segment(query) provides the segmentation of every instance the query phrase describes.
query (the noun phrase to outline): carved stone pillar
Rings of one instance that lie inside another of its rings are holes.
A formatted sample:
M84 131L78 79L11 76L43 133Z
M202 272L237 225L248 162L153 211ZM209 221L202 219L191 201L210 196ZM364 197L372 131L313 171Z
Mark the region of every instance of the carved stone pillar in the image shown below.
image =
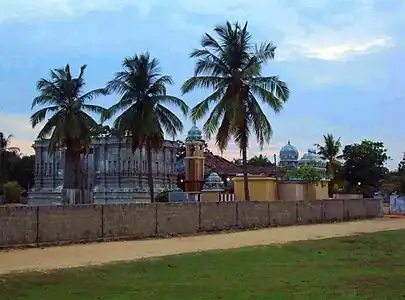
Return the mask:
M56 187L56 154L53 154L52 157L52 167L51 171L52 175L52 183L54 190Z
M143 158L143 148L139 148L139 184L141 189L142 187L142 179L144 167Z
M44 169L43 171L44 165L44 158L43 156L44 152L44 148L41 144L40 149L40 170L39 174L40 178L40 187L42 188L44 184Z
M121 153L121 141L122 140L118 139L118 158L117 156L118 163L117 170L118 176L117 181L118 179L118 187L121 187L121 172L122 168Z
M107 135L104 139L103 152L103 158L104 170L103 175L104 173L103 179L104 183L104 187L107 187L107 171L109 171L108 166L108 158L107 154L108 150L108 146L107 143L108 139Z
M166 186L166 179L167 169L166 171L167 167L166 156L167 147L163 147L163 166L162 171L163 175L162 173L163 179L163 185Z

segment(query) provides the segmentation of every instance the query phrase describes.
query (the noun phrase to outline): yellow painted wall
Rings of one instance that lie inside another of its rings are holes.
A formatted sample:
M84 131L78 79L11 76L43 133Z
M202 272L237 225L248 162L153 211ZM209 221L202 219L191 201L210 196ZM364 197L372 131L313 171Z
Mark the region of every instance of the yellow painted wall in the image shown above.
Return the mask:
M304 183L297 181L280 181L279 184L279 192L280 196L279 199L285 201L297 201L306 200L308 197L308 187L306 183Z
M201 202L218 202L219 198L219 195L223 192L213 191L202 191L201 196Z
M276 181L276 179L271 177L248 177L250 197L252 201L274 201L278 199L286 201L312 200L327 199L328 197L328 182L326 181L317 185L292 181ZM234 192L236 201L245 201L244 190L243 177L237 177L232 179L234 183ZM278 189L276 188L278 183ZM278 192L280 196L277 196Z
M277 192L276 179L271 177L248 177L249 183L248 182L249 187L250 197L251 201L273 201L277 199ZM244 186L243 177L236 177L232 179L234 183L234 192L236 201L245 201L244 190Z
M308 184L308 200L316 200L325 199L329 198L328 191L328 181L322 181L324 182L314 185L316 184Z

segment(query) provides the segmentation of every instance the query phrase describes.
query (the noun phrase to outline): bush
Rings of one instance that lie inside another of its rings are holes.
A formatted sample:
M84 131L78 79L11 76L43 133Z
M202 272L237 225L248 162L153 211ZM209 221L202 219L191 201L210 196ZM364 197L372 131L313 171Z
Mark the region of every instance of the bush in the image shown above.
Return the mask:
M11 181L13 182L8 182L3 185L5 203L20 203L21 191L21 186L15 181Z
M167 203L169 199L168 200L168 195L169 191L168 190L164 190L166 191L163 191L159 193L155 196L155 202L162 203Z

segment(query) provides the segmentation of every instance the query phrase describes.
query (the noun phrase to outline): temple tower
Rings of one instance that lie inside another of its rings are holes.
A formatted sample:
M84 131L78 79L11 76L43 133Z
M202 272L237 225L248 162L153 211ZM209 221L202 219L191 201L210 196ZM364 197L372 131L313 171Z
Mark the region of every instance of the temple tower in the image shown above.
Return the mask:
M202 133L200 129L194 124L193 127L188 131L188 135L185 142L186 150L186 155L184 159L185 167L185 192L190 193L200 193L202 186L204 183L204 164L205 160L204 155L204 146L205 142L202 137Z

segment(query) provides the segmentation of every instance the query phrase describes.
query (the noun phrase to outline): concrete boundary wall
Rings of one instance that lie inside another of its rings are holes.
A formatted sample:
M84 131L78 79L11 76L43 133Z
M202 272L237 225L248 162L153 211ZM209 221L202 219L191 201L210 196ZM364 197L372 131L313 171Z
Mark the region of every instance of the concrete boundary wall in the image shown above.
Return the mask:
M54 206L0 206L0 247L19 246L41 244L73 243L97 241L120 239L136 239L176 235L193 234L201 232L276 226L284 226L383 217L382 201L378 199L327 199L329 200L307 201L247 202L192 203L186 204L161 203L157 204L64 205Z

